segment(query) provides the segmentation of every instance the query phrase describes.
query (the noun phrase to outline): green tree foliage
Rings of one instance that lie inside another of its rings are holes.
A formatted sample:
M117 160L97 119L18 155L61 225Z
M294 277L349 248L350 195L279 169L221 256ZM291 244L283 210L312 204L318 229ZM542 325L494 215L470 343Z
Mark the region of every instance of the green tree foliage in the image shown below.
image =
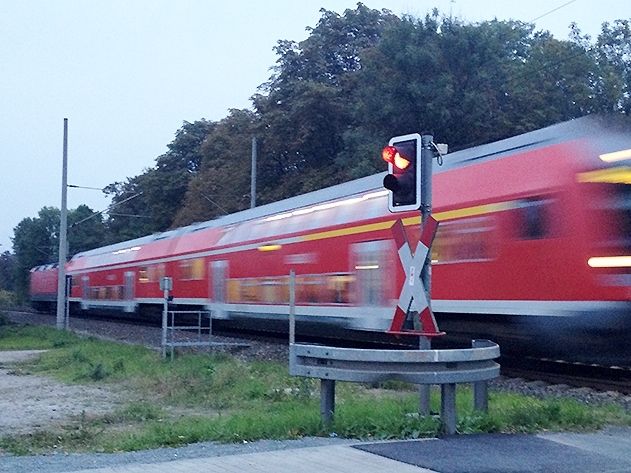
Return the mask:
M452 150L492 141L592 112L590 80L593 74L593 66L586 51L573 42L556 40L546 33L533 33L532 25L511 21L490 21L472 25L450 18L441 19L435 14L422 20L407 17L398 25L385 31L380 44L365 53L362 68L358 73L354 113L358 125L347 133L345 151L337 156L346 169L357 169L351 176L363 175L366 171L375 172L383 167L373 150L373 170L366 165L366 149L356 144L368 138L372 149L376 150L392 135L428 130L434 132L437 140L449 143Z
M0 290L11 291L11 292L15 290L15 281L14 276L15 258L13 254L9 251L5 251L0 254Z
M214 124L200 148L201 158L197 172L192 177L184 201L174 222L176 226L212 219L218 216L248 208L250 204L251 148L251 140L257 133L258 122L255 114L249 111L232 109L226 118Z
M129 178L124 182L116 182L106 187L104 192L112 196L112 211L107 222L110 242L116 242L166 230L172 226L177 213L182 206L190 181L199 171L202 160L201 146L215 125L204 119L190 123L186 121L176 133L175 138L168 146L168 151L156 159L156 165L138 176Z
M35 218L24 218L14 229L13 243L14 255L14 279L15 289L20 300L25 300L28 293L29 271L33 267L58 261L60 214L60 210L53 207L43 207ZM81 205L76 209L68 212L68 256L102 245L105 231L102 216L93 212L87 205Z
M101 246L107 243L106 234L106 229L103 219L102 214L96 213L86 205L81 205L68 213L68 231L67 235L69 256ZM58 246L58 239L56 243Z
M322 9L322 17L307 39L300 43L281 40L276 48L279 58L270 81L261 87L267 94L258 94L252 99L264 133L264 157L261 163L262 201L270 201L320 188L344 180L335 168L337 155L344 147L343 133L352 125L352 92L355 87L355 75L361 68L361 56L364 51L378 44L383 31L390 25L400 20L387 10L371 10L360 3L355 10L347 9L343 15Z
M603 105L613 112L623 113L627 115L631 115L631 20L616 20L612 24L608 23L603 24L601 33L598 38L594 53L595 59L600 68L601 75L595 85L600 96L604 96Z

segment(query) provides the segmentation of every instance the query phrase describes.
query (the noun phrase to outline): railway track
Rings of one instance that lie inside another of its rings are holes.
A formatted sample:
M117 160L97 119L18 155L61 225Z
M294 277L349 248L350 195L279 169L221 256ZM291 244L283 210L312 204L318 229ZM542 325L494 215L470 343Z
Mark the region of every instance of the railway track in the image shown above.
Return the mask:
M612 391L631 395L631 367L610 366L572 362L542 358L522 357L508 357L502 356L500 362L502 366L502 375L510 377L518 377L531 380L538 380L553 384L564 384L576 387L584 387L601 391Z

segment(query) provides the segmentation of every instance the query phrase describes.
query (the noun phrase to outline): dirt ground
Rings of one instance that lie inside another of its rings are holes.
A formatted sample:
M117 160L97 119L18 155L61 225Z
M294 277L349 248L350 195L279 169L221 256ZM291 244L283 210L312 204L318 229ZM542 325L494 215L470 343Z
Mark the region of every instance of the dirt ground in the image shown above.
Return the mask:
M66 423L74 417L83 415L91 416L110 412L123 402L123 395L100 387L65 385L48 378L27 374L22 374L13 367L18 362L39 356L42 351L0 351L0 436L10 434L27 433L48 428L57 424Z

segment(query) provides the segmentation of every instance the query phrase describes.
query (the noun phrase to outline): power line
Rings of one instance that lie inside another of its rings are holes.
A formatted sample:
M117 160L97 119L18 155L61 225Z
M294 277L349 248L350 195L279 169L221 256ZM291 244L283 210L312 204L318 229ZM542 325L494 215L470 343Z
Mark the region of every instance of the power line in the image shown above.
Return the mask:
M86 189L91 190L104 191L104 189L103 188L99 188L83 186L68 184L67 187L71 188Z
M117 213L107 212L109 211L104 211L104 213L106 213L110 216L132 217L139 218L152 218L151 216L134 214Z
M89 216L71 225L71 227L74 227L88 220L104 213L108 213L109 210L122 204L126 202L143 194L143 192L139 192L115 204L110 205L108 208L98 212L96 212Z
M533 23L538 20L548 15L561 9L570 4L574 3L577 0L571 0L567 2L543 14L529 21L528 23Z

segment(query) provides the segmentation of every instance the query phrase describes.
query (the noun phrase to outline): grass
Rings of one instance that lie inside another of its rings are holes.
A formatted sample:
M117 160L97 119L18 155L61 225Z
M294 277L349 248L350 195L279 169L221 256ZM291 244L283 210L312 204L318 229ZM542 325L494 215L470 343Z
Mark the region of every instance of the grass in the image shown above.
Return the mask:
M22 436L14 435L0 439L0 449L17 454L57 451L130 451L210 440L232 442L331 435L365 439L391 439L436 436L440 430L439 420L434 416L423 417L417 414L418 394L415 386L398 383L387 383L379 390L353 383L337 383L335 422L328 431L320 424L318 380L290 377L286 364L275 362L244 362L227 355L189 354L178 356L172 361L162 361L156 352L145 348L80 337L50 328L0 326L0 349L51 349L38 360L24 364L21 371L53 377L65 382L126 388L131 394L129 403L122 408L102 416L89 418L84 414L61 428ZM631 415L616 406L587 406L568 399L538 399L521 395L491 392L488 414L472 411L472 391L465 386L459 386L457 395L458 415L458 431L462 433L491 432L535 432L545 430L593 430L608 424L631 424ZM438 412L440 399L437 390L432 393L432 409Z

